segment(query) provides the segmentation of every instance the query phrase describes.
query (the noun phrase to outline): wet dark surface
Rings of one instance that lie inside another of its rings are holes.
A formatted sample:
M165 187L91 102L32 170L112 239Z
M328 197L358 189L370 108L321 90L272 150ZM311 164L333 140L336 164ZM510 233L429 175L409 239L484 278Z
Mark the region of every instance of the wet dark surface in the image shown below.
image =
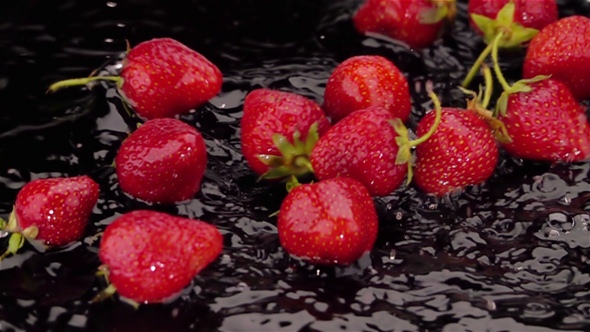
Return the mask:
M248 91L262 86L297 92L321 102L324 85L332 69L341 61L355 54L381 54L395 62L410 80L413 96L411 128L431 105L424 88L431 83L445 105L464 106L464 96L456 87L483 45L466 25L465 1L460 2L458 20L451 34L431 48L416 53L395 42L356 35L349 18L360 1L309 0L305 1L238 0L157 2L144 0L124 1L3 1L0 16L0 215L7 217L17 193L24 183L39 177L88 174L101 184L101 197L93 215L87 236L82 242L41 253L29 246L16 256L5 259L0 266L0 330L5 331L385 331L511 331L590 330L590 163L552 165L523 162L503 156L497 171L488 183L447 199L435 200L410 187L376 200L380 217L380 233L373 252L347 268L315 268L289 258L279 246L275 219L267 216L277 210L284 193L283 187L259 183L240 155L239 124L242 100ZM89 90L72 89L46 96L47 86L56 80L84 76L98 68L115 73L127 39L132 45L156 37L173 37L203 54L219 66L225 77L222 92L208 104L181 119L197 127L206 138L210 159L203 186L194 200L175 206L147 206L120 193L112 164L118 146L135 122L125 115L115 89L105 85ZM139 208L150 208L206 220L218 226L225 236L225 249L217 261L200 274L178 299L168 304L143 306L138 310L116 299L89 306L88 301L105 285L93 274L98 266L96 234L121 213ZM590 5L587 1L559 1L561 15L581 14L590 16ZM512 79L518 79L523 54L509 54L503 64Z

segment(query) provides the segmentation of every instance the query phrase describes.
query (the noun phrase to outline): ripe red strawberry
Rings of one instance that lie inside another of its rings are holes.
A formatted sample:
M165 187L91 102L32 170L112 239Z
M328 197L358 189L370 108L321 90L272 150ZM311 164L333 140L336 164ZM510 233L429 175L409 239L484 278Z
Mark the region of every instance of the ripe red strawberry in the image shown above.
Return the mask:
M177 294L190 283L195 276L218 257L222 249L223 237L215 226L200 220L195 220L154 211L136 210L122 215L106 227L99 248L99 256L111 284L98 298L110 295L116 291L120 296L139 303L163 302Z
M440 124L432 136L427 140L416 147L416 163L414 177L415 184L424 192L442 196L457 190L463 189L468 186L483 183L492 175L497 165L499 152L495 138L490 127L487 122L474 112L470 110L454 108L443 108ZM421 136L430 128L435 120L435 112L429 112L419 122L416 133Z
M338 65L330 75L325 88L323 107L326 113L335 123L354 111L373 106L382 106L389 110L392 116L400 119L404 122L408 119L411 109L410 91L407 80L401 71L390 61L382 56L372 55L363 55L350 57Z
M424 48L430 46L443 32L444 23L447 21L453 21L455 13L455 0L415 0L411 1L403 0L366 0L353 17L353 22L355 27L359 32L364 33L372 32L384 35L404 42L413 48Z
M586 160L590 159L590 125L584 109L576 100L565 84L560 81L549 78L530 83L521 81L514 84L512 90L505 94L507 100L498 104L505 105L497 118L503 122L513 142L503 144L504 149L514 157L531 160L555 162L557 161L570 162Z
M393 118L390 112L382 106L375 106L353 112L332 127L318 140L312 152L310 161L314 170L315 177L320 180L324 180L341 176L353 178L363 184L368 190L371 196L384 196L399 188L407 175L408 167L405 163L396 164L396 159L399 149L395 139L399 136L390 122Z
M512 49L524 47L541 29L558 19L558 12L556 0L540 0L536 1L522 0L469 0L468 5L468 12L471 25L476 32L480 34L487 45L473 65L462 84L466 88L478 71L481 65L491 53L492 44L499 34L504 33L498 43L498 47L504 49Z
M394 118L388 110L381 106L374 106L355 111L330 128L318 141L312 151L310 160L316 179L323 180L342 176L352 178L362 183L367 189L371 196L384 196L389 194L400 187L407 175L408 183L412 176L410 161L411 157L411 147L420 144L429 138L436 129L439 121L433 123L429 132L414 140L410 141L408 137L408 131L399 118ZM438 98L431 92L431 97L438 106ZM435 109L440 110L440 106Z
M98 76L60 81L50 86L49 91L54 91L64 87L83 85L96 80L106 80L116 82L120 94L139 116L145 119L172 117L189 111L203 104L219 93L222 83L222 75L219 69L204 56L176 40L168 38L156 38L151 40L145 41L128 50L119 76Z
M577 101L572 93L565 84L558 80L541 75L528 79L521 80L509 85L503 75L499 65L497 51L497 43L495 43L491 54L494 62L496 76L504 91L499 98L496 105L496 116L505 126L511 141L503 144L504 149L514 157L539 161L560 162L570 162L586 160L590 159L590 126L584 109Z
M13 210L5 230L12 233L8 250L2 257L11 253L14 254L23 244L24 238L39 240L47 246L62 246L78 240L82 237L93 209L97 202L99 193L98 184L89 177L83 176L36 179L24 185L17 195Z
M195 128L179 120L172 118L161 118L147 121L125 139L122 144L115 159L115 166L119 184L122 190L135 198L151 203L171 204L190 199L199 191L202 178L206 169L207 153L203 137Z
M310 172L308 158L311 150L320 135L323 135L330 126L329 121L321 107L314 101L301 95L289 92L261 88L252 91L246 95L243 110L243 116L241 120L241 142L243 155L254 172L267 179L283 178L290 175L299 176Z
M578 100L590 99L590 47L590 18L577 15L563 18L556 22L547 26L531 40L524 60L523 73L523 78L531 78L538 75L548 75L565 83Z
M291 189L281 205L279 212L277 225L280 242L286 251L290 254L315 264L338 265L348 265L360 258L363 254L371 250L376 239L378 228L378 220L374 203L367 190L360 182L349 178L340 177L310 184L300 184Z

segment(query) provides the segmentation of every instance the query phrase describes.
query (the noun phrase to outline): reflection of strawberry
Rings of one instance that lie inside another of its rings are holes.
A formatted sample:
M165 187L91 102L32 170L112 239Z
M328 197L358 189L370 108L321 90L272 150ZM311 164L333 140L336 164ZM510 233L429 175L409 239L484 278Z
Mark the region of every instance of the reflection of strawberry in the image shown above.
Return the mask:
M202 221L170 215L160 212L144 210L136 210L120 216L105 229L99 248L99 256L111 285L99 295L97 299L115 292L128 299L139 303L162 302L177 294L190 283L194 276L215 260L222 250L223 238L215 226Z
M179 120L171 118L149 119L124 140L117 154L115 161L115 166L119 184L122 190L132 196L150 203L170 204L190 199L198 192L206 168L207 156L205 143L201 134L193 127Z
M362 55L348 58L337 66L331 74L326 85L323 107L327 114L335 123L354 111L373 106L382 106L389 110L392 116L406 122L411 110L411 104L409 88L407 80L401 71L390 61L382 56L370 55Z
M38 240L49 246L60 246L68 244L81 238L85 230L93 208L97 203L99 192L98 184L87 176L76 176L76 177L36 179L26 184L18 193L8 224L4 225L6 231L13 232L8 250L4 255L13 254L23 245L23 237Z
M129 50L124 61L120 76L93 76L85 78L64 80L53 84L48 90L52 91L69 86L83 85L96 80L107 80L116 82L118 89L124 98L140 117L147 119L169 117L184 113L203 104L219 93L222 83L222 75L219 69L202 55L179 42L169 38L156 38L139 44Z
M540 0L536 1L520 0L470 0L468 4L468 12L471 26L482 36L484 41L487 45L473 65L462 84L463 87L467 87L473 78L478 72L481 65L490 54L493 41L502 32L502 38L498 42L498 47L502 49L509 49L521 47L531 40L542 28L558 19L558 12L555 0Z
M531 41L524 60L523 73L523 78L531 78L538 75L548 75L565 83L578 100L590 99L590 18L578 15L563 18L540 31Z
M295 93L261 88L252 91L246 96L243 109L243 116L241 120L241 135L242 151L245 158L254 172L266 179L283 178L290 175L299 176L310 172L308 159L312 148L317 140L330 126L328 119L322 109L315 101Z
M455 12L455 0L366 0L353 17L353 22L357 30L362 33L372 32L388 36L406 43L413 48L423 48L431 45L442 33L442 29L446 19L453 20Z
M378 220L374 204L366 188L359 182L349 178L340 177L310 184L300 184L291 189L280 207L277 226L280 242L287 252L295 256L315 264L326 264L347 265L353 263L365 253L371 250L376 239L378 227Z

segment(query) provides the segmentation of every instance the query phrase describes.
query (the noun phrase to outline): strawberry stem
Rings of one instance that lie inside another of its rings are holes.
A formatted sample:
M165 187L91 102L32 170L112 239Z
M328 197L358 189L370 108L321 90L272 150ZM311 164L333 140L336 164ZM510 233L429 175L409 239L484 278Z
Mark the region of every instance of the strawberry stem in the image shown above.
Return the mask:
M112 297L116 292L117 291L116 287L112 284L109 284L106 288L101 291L92 299L90 301L91 304L101 302L107 299Z
M410 161L412 156L411 152L411 148L416 146L428 140L434 133L440 124L442 116L442 109L440 101L434 92L430 91L429 96L432 100L434 104L435 118L434 122L427 133L420 138L410 141L408 137L408 130L400 119L396 118L390 121L391 124L398 135L395 140L399 148L398 152L396 156L395 163L397 165L407 164L408 170L406 185L410 183L413 177L413 169Z
M494 65L494 71L498 80L502 87L504 91L510 90L510 86L506 80L503 74L499 65L498 56L498 47L499 41L503 38L504 34L504 32L500 32L496 37L493 42L492 45L492 57Z
M433 124L430 128L428 132L419 138L409 142L409 147L414 147L424 142L432 136L438 127L441 121L442 115L442 109L440 101L437 96L434 92L430 91L429 96L432 100L434 104L435 115L435 119Z
M462 87L466 88L471 82L475 76L478 72L479 68L481 67L485 60L490 54L492 50L493 44L489 43L479 56L474 63L464 80L461 85Z
M76 86L85 85L91 82L99 80L108 81L113 81L119 84L122 82L122 78L119 76L93 76L89 77L70 79L59 81L50 85L47 92L54 92L60 89L68 87Z
M485 83L484 99L483 100L481 104L482 109L487 109L491 99L493 90L493 79L492 75L491 70L486 64L482 64L482 72L484 77Z

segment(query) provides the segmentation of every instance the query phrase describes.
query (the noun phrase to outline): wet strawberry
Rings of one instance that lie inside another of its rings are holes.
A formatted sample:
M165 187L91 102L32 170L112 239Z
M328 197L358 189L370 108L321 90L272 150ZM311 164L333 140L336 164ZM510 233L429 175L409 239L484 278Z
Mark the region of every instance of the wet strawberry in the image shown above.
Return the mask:
M223 240L222 235L215 226L200 220L195 220L154 211L136 210L122 215L106 227L99 248L99 258L104 265L100 268L107 273L110 286L97 296L97 301L116 292L124 298L140 303L149 303L162 302L170 299L188 285L195 276L217 258L222 250Z
M319 139L312 152L310 161L314 170L315 177L322 180L343 176L353 178L365 185L372 196L385 196L400 187L406 177L408 168L405 163L396 164L396 159L399 149L395 139L399 136L390 122L393 118L391 114L386 108L379 106L375 106L353 112L332 127Z
M390 61L382 56L372 55L362 55L348 58L337 66L331 74L327 82L324 95L323 107L326 113L335 123L354 111L374 106L383 106L391 113L392 117L399 118L404 122L408 119L411 109L411 101L408 83L406 78L400 70Z
M64 87L84 85L96 80L111 81L115 82L119 91L125 100L141 118L148 119L167 117L172 117L189 111L200 106L219 93L222 83L222 75L219 69L201 54L181 43L171 38L157 38L145 41L128 50L119 76L93 76L85 78L64 80L51 85L48 91L55 91Z
M384 196L389 194L400 187L406 177L410 180L412 176L410 163L411 155L410 148L426 141L439 124L434 122L430 131L418 139L410 141L408 137L408 131L399 118L394 118L388 110L381 106L373 106L355 111L330 128L318 141L312 151L310 159L316 179L323 180L342 176L352 178L362 183L368 190L371 196Z
M481 184L491 177L494 172L498 162L499 151L495 138L487 122L470 110L454 108L443 108L439 127L430 138L416 147L416 164L414 174L414 182L424 192L441 196L458 190L462 190L471 185ZM422 135L431 128L435 120L435 112L428 112L420 121L416 131L417 135Z
M454 20L455 10L455 0L415 0L411 1L403 0L366 0L353 17L354 26L360 33L378 33L403 42L414 48L424 48L430 46L443 32L445 22Z
M340 177L310 184L301 184L292 188L282 203L279 211L277 227L280 243L288 253L314 264L341 265L347 265L354 262L367 252L371 250L376 239L378 228L378 219L373 201L366 188L359 182L349 178Z
M565 83L577 100L590 99L590 47L590 18L577 15L563 18L546 27L537 35L531 41L524 60L523 73L523 78L531 78L538 75L548 75Z
M312 148L320 135L323 135L330 126L328 119L320 106L314 101L304 96L288 92L262 88L251 91L245 98L241 123L241 141L243 155L254 172L266 179L279 179L291 175L301 176L310 172L308 159Z
M468 12L471 25L477 33L481 34L487 46L482 52L463 81L462 86L467 87L491 52L492 43L501 32L502 36L497 45L501 49L513 49L525 47L528 42L543 28L558 19L558 10L555 0L540 0L536 1L522 0L470 0L468 4Z
M17 195L13 211L4 229L12 233L8 250L2 257L12 253L13 255L23 244L24 238L39 240L47 246L62 246L81 239L87 226L88 221L93 209L97 202L99 193L98 184L89 177L83 176L36 179L24 185Z
M207 157L206 145L202 136L195 128L179 120L171 118L161 118L147 121L124 140L115 158L115 167L120 187L126 193L136 198L150 203L171 204L190 199L199 191L202 178L206 169Z
M529 79L524 79L509 85L503 75L498 62L497 49L495 44L492 54L497 78L504 90L497 103L496 114L499 120L503 122L512 141L503 144L504 149L514 157L531 160L553 162L572 162L590 159L590 125L584 108L578 102L567 86L559 80L540 75Z

